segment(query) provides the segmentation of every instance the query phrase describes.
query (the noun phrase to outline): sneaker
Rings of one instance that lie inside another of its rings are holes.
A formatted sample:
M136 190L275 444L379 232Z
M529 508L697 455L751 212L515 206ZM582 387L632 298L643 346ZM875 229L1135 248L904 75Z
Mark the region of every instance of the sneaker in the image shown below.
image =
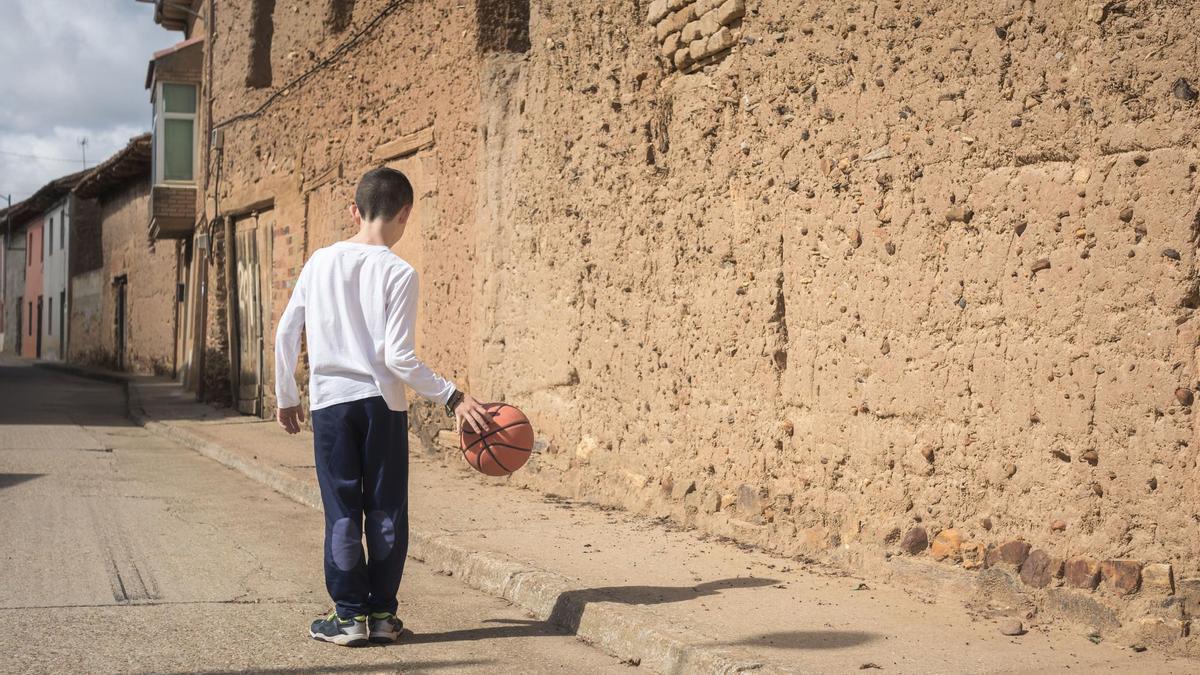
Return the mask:
M368 641L367 616L361 615L346 619L338 616L336 610L327 617L313 621L310 628L310 636L314 639L329 642L343 646L364 646Z
M403 627L402 621L392 613L384 612L372 612L368 618L369 636L370 642L379 643L393 643L400 637Z

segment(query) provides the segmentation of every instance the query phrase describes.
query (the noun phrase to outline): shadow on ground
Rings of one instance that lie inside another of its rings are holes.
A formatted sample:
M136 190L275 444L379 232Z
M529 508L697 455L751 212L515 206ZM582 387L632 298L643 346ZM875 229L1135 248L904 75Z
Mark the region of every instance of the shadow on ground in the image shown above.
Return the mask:
M30 480L42 477L46 475L41 473L0 473L0 490L15 486Z
M739 577L680 587L660 586L619 586L577 590L561 594L546 621L490 620L484 622L507 625L433 633L410 634L406 631L401 644L414 644L571 634L576 633L587 605L598 602L638 605L649 605L686 601L719 594L723 590L764 587L776 584L778 580L765 578ZM745 646L811 650L849 648L877 639L877 634L861 631L832 631L790 631L776 632L732 642L717 643L726 646Z
M471 666L479 666L491 663L494 661L476 660L426 660L424 661L413 661L388 665L375 663L365 664L343 664L327 666L266 668L268 669L256 668L245 670L225 670L179 671L170 675L232 675L251 672L269 675L295 674L302 675L319 675L329 673L358 673L365 672L376 673L391 667L401 668L403 672L411 671L416 672L445 669L454 669Z
M721 643L730 646L772 647L776 648L814 650L850 648L877 639L877 634L860 631L832 631L789 631L775 632L731 642Z
M128 419L124 391L119 385L64 375L46 368L36 368L25 365L2 365L0 369L0 399L9 400L20 397L22 406L0 405L0 425L51 425L64 424L122 426L133 425Z

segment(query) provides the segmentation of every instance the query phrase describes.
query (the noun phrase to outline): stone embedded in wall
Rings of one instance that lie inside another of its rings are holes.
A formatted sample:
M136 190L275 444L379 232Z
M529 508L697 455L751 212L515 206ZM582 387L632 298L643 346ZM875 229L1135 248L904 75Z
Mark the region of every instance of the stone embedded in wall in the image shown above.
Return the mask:
M1051 557L1047 552L1038 548L1030 553L1020 568L1020 578L1027 585L1039 588L1046 588L1053 580L1063 576L1063 563L1061 559Z
M714 33L709 39L706 48L708 55L716 54L732 47L736 41L731 30L727 27L723 26Z
M1100 566L1097 561L1086 558L1074 558L1065 563L1065 582L1070 587L1092 590L1098 586L1100 578Z
M661 53L664 58L672 59L675 53L679 48L681 44L681 34L677 32L673 32L666 37L663 42L661 48Z
M744 0L654 0L647 9L647 21L655 27L655 33L663 57L678 70L682 71L708 63L734 46L738 40L732 29L745 16L746 8Z
M1007 542L996 548L989 550L987 554L985 563L987 567L992 567L999 564L1005 564L1014 566L1019 568L1024 562L1030 550L1030 545L1026 542L1015 540Z
M930 549L931 555L937 560L941 560L949 558L956 561L960 558L963 538L960 532L956 529L951 528L942 531L937 534L931 544Z
M1182 579L1178 582L1178 592L1182 600L1184 612L1189 616L1194 617L1200 616L1200 578L1193 577Z
M1109 560L1101 563L1101 578L1107 588L1120 594L1131 594L1138 590L1141 580L1141 566L1138 562L1131 560Z
M1163 594L1169 595L1174 593L1174 584L1172 566L1168 564L1147 564L1141 571L1141 586L1143 591L1151 591Z
M981 569L984 565L987 549L983 542L973 541L963 543L961 550L962 565L964 569Z
M651 25L656 24L664 18L669 11L667 0L655 0L649 4L647 20Z
M914 527L908 531L900 541L900 548L906 552L914 555L922 552L927 548L929 543L927 534L924 528L920 527Z
M718 22L722 25L728 25L734 21L743 17L746 10L744 0L727 0L714 10Z
M682 31L686 24L691 20L692 16L691 12L685 9L670 14L659 23L656 28L656 33L660 41L664 40L670 33Z
M689 53L688 48L680 48L675 53L673 57L673 63L678 70L682 70L692 63Z

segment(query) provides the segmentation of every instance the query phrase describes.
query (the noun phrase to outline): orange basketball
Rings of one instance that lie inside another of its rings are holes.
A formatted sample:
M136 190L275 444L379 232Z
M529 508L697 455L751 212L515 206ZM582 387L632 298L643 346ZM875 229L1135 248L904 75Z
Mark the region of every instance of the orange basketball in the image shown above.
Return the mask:
M528 418L518 409L505 403L496 402L482 404L493 424L481 435L464 429L460 432L460 446L466 460L473 468L489 476L507 476L523 466L530 457L534 441L534 433Z

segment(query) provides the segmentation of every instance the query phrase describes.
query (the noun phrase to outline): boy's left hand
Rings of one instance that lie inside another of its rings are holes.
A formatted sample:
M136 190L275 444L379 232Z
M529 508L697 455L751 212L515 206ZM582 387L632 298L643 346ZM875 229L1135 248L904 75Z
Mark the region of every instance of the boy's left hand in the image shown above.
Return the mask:
M277 421L282 428L290 434L297 434L300 430L301 424L304 420L304 414L302 406L299 405L287 408L281 408L277 409Z

